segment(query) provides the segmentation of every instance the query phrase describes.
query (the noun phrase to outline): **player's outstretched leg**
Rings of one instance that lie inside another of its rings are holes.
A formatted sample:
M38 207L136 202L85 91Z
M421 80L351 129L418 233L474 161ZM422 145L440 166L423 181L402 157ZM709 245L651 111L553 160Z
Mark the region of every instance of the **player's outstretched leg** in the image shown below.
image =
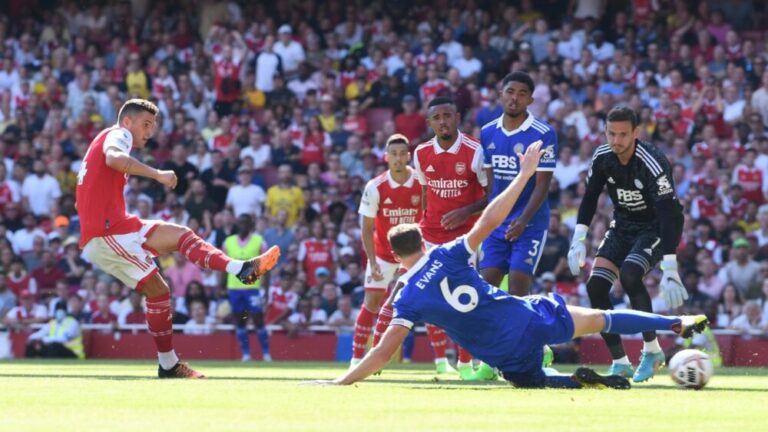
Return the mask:
M646 257L638 254L630 253L621 267L620 274L621 283L629 298L633 309L639 311L652 312L651 299L643 282L643 277L647 271ZM642 333L644 343L639 364L633 375L633 382L645 382L654 376L655 372L665 361L665 356L660 347L655 331L646 331Z
M153 338L157 348L159 364L158 373L158 378L204 378L204 375L191 369L186 362L180 362L173 348L172 339L172 313L169 288L158 272L150 274L148 279L135 288L145 296L147 310L146 317L149 333Z
M280 255L279 247L274 246L263 254L246 261L235 260L229 257L222 251L201 238L189 228L163 222L157 222L157 226L153 228L144 246L158 255L178 251L194 264L205 269L226 272L234 275L242 282L246 284L253 284L256 280L274 267Z

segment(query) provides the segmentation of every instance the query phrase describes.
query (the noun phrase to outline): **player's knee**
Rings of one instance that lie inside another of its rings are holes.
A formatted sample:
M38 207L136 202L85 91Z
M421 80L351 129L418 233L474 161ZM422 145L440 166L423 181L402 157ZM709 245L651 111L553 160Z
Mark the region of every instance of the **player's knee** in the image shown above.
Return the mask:
M378 313L382 306L384 302L385 298L384 292L366 292L364 299L364 305L367 310L373 313Z
M644 267L637 263L632 261L625 261L622 265L620 271L620 280L625 292L630 296L640 289L645 289L642 280L646 272Z
M502 283L503 276L500 270L496 268L489 267L480 270L481 275L485 281L494 286L498 286Z
M607 298L610 291L613 285L618 278L616 274L610 270L600 267L594 267L586 283L587 293L594 307L597 299Z
M160 275L159 273L155 273L141 285L136 288L143 295L148 298L152 298L162 296L170 293L170 290L167 284Z

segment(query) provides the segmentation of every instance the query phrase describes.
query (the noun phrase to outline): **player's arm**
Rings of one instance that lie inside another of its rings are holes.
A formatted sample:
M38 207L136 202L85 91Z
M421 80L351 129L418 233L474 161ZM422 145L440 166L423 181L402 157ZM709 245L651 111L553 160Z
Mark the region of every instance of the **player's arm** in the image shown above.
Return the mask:
M546 150L543 155L540 165L536 173L536 179L534 189L520 216L512 221L505 234L506 240L513 240L519 237L524 232L525 228L547 198L551 181L556 164L557 157L556 138L552 130L542 137L543 143L542 145Z
M573 275L578 276L580 272L580 268L584 266L586 259L586 248L585 243L588 230L597 208L599 198L605 185L605 177L598 163L598 155L594 155L588 172L586 190L579 207L577 215L577 224L574 229L574 233L568 255L568 265Z
M675 194L675 188L670 165L664 156L655 158L649 164L656 167L657 171L650 169L652 175L657 174L650 180L650 191L655 206L657 219L659 223L659 232L660 244L663 254L663 259L661 263L661 268L663 272L660 284L662 297L670 308L678 308L688 298L688 294L680 278L677 261L676 251L682 236L684 219L681 206Z
M155 180L162 184L171 188L175 188L177 183L177 178L174 172L170 170L159 170L151 167L143 163L132 157L127 153L113 146L108 146L105 151L106 161L107 166L117 171L127 174L141 176Z
M535 172L542 154L541 148L542 142L538 141L529 146L524 155L518 153L518 157L521 161L520 173L508 186L502 193L498 196L486 207L478 221L470 231L466 238L466 244L469 249L473 251L477 250L482 241L505 220L524 188L528 180Z
M379 207L379 196L378 189L371 181L366 186L362 196L358 213L363 216L362 239L363 245L371 271L372 276L374 280L379 281L383 279L383 275L377 262L376 262L374 234L375 230L375 217L377 216Z
M332 382L333 384L342 385L349 385L353 383L364 379L385 367L391 357L401 344L410 331L410 329L401 325L390 325L384 334L382 339L378 345L369 351L360 364Z

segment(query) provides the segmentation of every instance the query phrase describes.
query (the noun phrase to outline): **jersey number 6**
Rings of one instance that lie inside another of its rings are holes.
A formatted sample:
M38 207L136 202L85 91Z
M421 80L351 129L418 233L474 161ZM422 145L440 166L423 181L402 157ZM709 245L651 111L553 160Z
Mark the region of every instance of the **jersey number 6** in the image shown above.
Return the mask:
M441 292L449 305L458 311L463 313L467 313L475 309L478 305L479 297L476 289L468 285L460 285L451 293L448 283L447 276L440 283ZM461 302L461 297L464 293L469 296L469 300L466 304Z

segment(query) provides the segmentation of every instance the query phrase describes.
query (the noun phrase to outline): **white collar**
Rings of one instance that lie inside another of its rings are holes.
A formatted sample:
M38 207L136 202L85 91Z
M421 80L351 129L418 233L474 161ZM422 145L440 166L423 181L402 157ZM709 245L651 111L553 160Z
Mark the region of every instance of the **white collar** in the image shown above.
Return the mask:
M443 149L438 142L437 135L433 139L433 143L435 154L440 154L446 152L453 154L457 154L459 150L463 135L461 131L457 131L457 137L454 143L446 150Z
M497 128L501 129L501 130L506 136L510 136L519 132L524 131L531 127L532 124L535 119L531 112L527 111L528 115L526 119L518 128L511 131L506 130L503 125L503 119L505 114L502 113L497 123Z
M411 188L415 180L414 171L410 167L406 167L409 172L409 176L407 180L402 184L398 183L393 179L389 170L388 170L386 175L389 186L393 189L395 189L402 186L402 187Z
M408 271L398 278L398 282L400 282L405 285L412 276L423 267L425 266L430 257L431 250L423 255ZM433 250L437 248L433 248Z

